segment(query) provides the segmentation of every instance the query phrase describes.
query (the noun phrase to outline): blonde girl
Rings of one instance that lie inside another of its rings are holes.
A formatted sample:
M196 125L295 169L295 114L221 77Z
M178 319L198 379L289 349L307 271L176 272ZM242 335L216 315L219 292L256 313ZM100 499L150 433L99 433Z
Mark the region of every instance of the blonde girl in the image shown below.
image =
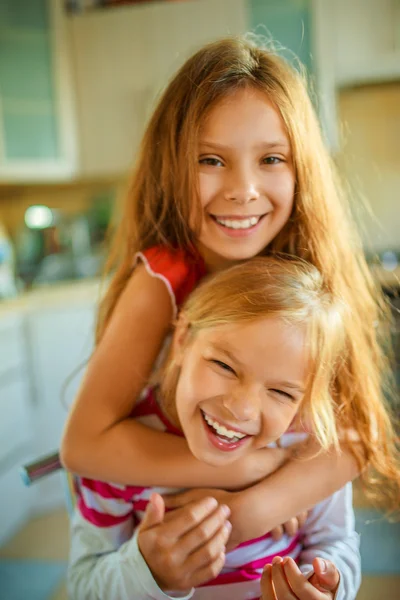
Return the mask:
M342 359L345 342L344 317L347 307L324 289L323 280L316 268L299 260L258 257L220 272L198 287L185 303L176 328L171 349L160 384L149 388L134 409L133 416L140 421L184 437L194 458L219 470L276 443L291 444L307 436L304 426L331 447L338 433L331 411L337 393L335 372ZM71 598L127 600L165 599L192 596L197 600L249 600L259 598L262 568L273 563L264 575L265 600L269 600L268 584L273 582L278 600L293 597L283 572L284 567L299 600L355 600L360 580L360 562L352 508L350 484L312 509L300 534L276 541L268 534L252 540L230 552L225 550L230 531L229 508L211 496L166 514L162 494L169 493L167 488L123 486L82 478L76 515L73 520L69 588ZM249 519L252 508L243 491L242 503ZM350 409L351 421L356 421L359 408L355 403ZM316 571L310 580L306 576L313 567ZM323 561L329 561L330 569L323 570ZM287 496L282 493L281 502L285 503Z
M62 447L62 458L67 468L82 475L115 482L197 488L240 489L254 484L248 497L252 503L251 520L240 502L231 507L232 539L236 544L261 535L341 488L367 464L371 467L362 474L366 484L372 472L393 482L398 474L393 459L394 433L384 405L383 384L386 379L386 362L377 338L384 315L383 301L374 287L344 205L303 79L278 56L245 40L230 37L203 47L184 64L165 90L148 125L110 257L109 268L115 269L109 289L101 304L97 326L97 345L67 424ZM151 373L180 304L206 273L216 272L254 256L287 251L313 264L322 274L328 291L347 305L343 360L336 368L335 401L324 414L313 414L318 426L307 453L315 458L306 462L290 460L279 470L283 451L267 449L247 455L233 465L218 470L194 459L183 439L153 430L129 417ZM345 439L348 431L359 441L349 447L346 439L339 441L338 430ZM191 502L195 490L175 502ZM398 487L391 498L397 503Z

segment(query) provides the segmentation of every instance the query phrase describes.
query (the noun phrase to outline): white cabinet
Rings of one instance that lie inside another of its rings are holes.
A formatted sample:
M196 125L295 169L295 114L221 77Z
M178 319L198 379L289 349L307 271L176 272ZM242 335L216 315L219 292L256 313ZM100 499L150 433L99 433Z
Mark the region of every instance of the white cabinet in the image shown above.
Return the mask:
M0 490L0 543L6 540L28 516L31 510L32 502L32 493L26 493L19 476L19 466L33 453L34 443L34 437L33 410L30 385L28 356L26 350L26 339L24 335L24 321L23 316L10 313L3 313L0 317Z
M338 84L343 85L400 78L400 4L399 0L336 0L333 4L335 12L335 59Z
M70 18L70 38L76 86L78 120L80 135L80 162L82 174L86 176L118 175L127 171L131 165L155 97L171 75L184 61L191 52L206 42L230 33L242 33L247 30L247 0L191 0L187 2L150 3L143 5L127 6L75 15Z
M400 0L393 0L312 0L313 20L313 46L316 59L316 78L318 86L319 106L331 150L335 153L340 147L337 110L337 93L340 88L349 87L370 83L396 80L400 79Z
M93 347L94 319L94 303L68 306L68 298L58 306L34 310L27 315L28 336L30 351L30 360L34 387L35 409L35 453L32 459L59 449L63 428L68 410L76 394ZM37 494L37 510L41 511L63 502L64 494L60 479L56 476L51 476L36 484Z
M68 42L66 35L66 18L63 0L37 0L27 3L2 0L0 5L0 181L8 182L66 180L76 174L77 160L73 90L71 78Z
M58 449L68 410L76 394L93 348L95 311L99 291L97 283L83 283L34 292L20 303L11 304L0 312L0 544L15 532L31 514L43 512L65 503L65 495L62 479L59 474L50 476L29 487L25 487L20 476L20 467Z

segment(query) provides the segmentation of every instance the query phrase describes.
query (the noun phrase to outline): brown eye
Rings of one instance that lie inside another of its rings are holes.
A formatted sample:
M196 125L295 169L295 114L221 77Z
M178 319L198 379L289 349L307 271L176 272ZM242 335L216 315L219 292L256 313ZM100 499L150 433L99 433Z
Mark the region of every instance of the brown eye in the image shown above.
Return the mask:
M263 159L263 163L268 165L272 165L279 164L283 162L284 162L283 159L280 158L275 156L269 156L271 157L266 157Z
M223 164L220 159L218 159L214 157L207 157L199 159L199 164L205 165L218 167L223 166Z

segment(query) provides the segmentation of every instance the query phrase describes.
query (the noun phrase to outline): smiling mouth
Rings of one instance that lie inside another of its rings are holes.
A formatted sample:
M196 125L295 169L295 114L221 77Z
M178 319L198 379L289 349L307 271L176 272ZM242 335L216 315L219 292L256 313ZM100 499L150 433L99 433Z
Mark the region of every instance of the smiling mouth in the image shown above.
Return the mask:
M259 222L265 215L262 215L236 218L230 217L225 218L214 215L210 215L216 222L224 227L231 229L237 230L242 229L249 229L257 225Z
M201 410L201 413L204 421L208 428L221 440L227 443L235 444L241 441L245 438L250 437L249 435L235 430L230 429L221 424Z

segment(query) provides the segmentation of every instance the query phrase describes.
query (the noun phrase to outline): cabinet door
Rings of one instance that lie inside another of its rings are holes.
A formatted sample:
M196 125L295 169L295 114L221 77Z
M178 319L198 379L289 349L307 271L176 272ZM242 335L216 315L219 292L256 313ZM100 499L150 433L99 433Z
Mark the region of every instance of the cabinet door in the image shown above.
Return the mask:
M92 350L92 345L94 326L94 306L77 306L69 308L53 308L46 311L38 310L28 315L28 330L31 365L35 391L35 401L37 432L36 447L36 455L45 454L58 448L64 423L67 416L68 408L72 403Z
M32 443L34 426L32 422L32 406L27 355L27 342L24 334L23 317L12 313L7 313L0 318L0 474L3 469L4 464L10 464L22 448L27 448Z
M338 0L333 4L335 12L335 54L337 77L340 86L376 81L396 79L400 78L400 3L396 0L351 0Z
M19 473L19 468L32 453L35 428L33 416L31 392L27 356L27 346L24 330L23 316L13 313L5 312L0 317L0 491L0 545L18 529L32 512L32 505L35 498L35 493L24 488Z
M32 0L28 3L22 0L0 0L0 179L11 180L44 180L71 176L75 168L75 143L73 123L71 90L65 41L63 5L61 0Z
M77 95L77 110L80 138L80 167L82 174L88 176L119 175L127 170L132 162L142 124L147 94L152 85L150 62L150 50L146 42L149 32L150 22L147 17L147 6L122 7L100 11L96 11L70 16L70 35Z
M34 450L30 460L59 449L63 427L70 407L76 394L93 347L94 317L94 305L53 308L46 310L37 310L28 315L28 332L30 351L30 358L34 388L35 409L34 414L35 431ZM37 491L38 504L35 508L40 511L65 503L65 494L61 477L56 474L41 481L34 486Z

